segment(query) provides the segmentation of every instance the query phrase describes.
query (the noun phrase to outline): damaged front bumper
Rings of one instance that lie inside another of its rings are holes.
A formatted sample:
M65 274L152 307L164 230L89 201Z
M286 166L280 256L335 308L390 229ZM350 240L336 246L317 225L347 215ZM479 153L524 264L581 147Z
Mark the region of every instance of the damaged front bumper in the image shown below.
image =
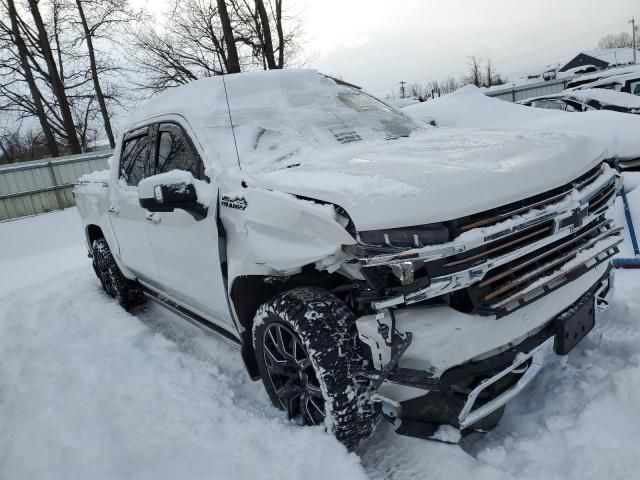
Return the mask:
M424 394L404 401L397 401L376 393L372 399L379 403L385 418L394 424L398 433L423 438L431 438L441 425L450 425L465 433L472 431L488 431L496 425L507 403L524 390L540 372L549 359L555 355L566 355L591 329L601 313L608 308L608 298L613 286L613 271L610 267L604 276L574 303L546 324L542 329L515 346L496 355L448 369L440 377L435 377L428 372L409 371L398 366L398 362L411 341L411 334L407 333L394 339L390 349L391 353L383 369L370 371L368 375L376 390L385 380L423 389Z

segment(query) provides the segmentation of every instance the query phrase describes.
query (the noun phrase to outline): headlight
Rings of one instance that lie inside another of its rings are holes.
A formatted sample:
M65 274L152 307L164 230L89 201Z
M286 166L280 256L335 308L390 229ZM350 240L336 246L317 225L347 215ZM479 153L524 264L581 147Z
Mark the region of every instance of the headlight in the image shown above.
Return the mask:
M389 265L393 273L402 285L409 285L413 283L415 278L415 267L413 262L401 262L401 263Z

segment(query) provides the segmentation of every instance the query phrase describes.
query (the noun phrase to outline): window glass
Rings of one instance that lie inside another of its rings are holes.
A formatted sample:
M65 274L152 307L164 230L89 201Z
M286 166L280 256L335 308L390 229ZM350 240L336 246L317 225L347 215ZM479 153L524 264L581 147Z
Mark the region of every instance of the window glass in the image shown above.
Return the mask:
M634 81L630 83L630 93L631 93L635 95L640 95L640 81Z
M120 163L120 176L125 180L128 185L135 186L143 179L154 174L149 155L150 143L148 135L142 135L125 140L123 146Z
M176 125L165 124L160 127L158 136L157 159L157 173L164 173L173 170L180 170L189 171L193 174L194 178L202 179L202 164L200 158L194 150L182 129Z
M550 109L563 110L566 108L565 105L562 101L545 99L546 100L538 100L533 102L532 104L534 107L541 108Z

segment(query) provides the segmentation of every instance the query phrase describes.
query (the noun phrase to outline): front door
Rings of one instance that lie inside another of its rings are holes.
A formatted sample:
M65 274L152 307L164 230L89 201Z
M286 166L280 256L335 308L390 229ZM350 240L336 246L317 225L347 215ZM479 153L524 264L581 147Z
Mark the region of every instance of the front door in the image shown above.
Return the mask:
M131 131L124 137L119 164L119 180L114 183L109 195L109 213L112 225L119 248L117 252L123 264L140 279L150 284L155 284L158 276L158 269L155 256L147 233L147 211L139 205L137 186L140 180L153 174L153 167L151 163L151 135L149 135L149 126Z
M208 214L204 219L196 220L191 214L179 209L169 212L155 213L155 221L147 225L150 240L158 260L159 278L165 293L187 306L195 307L198 311L213 317L225 325L233 325L229 311L221 268L221 260L218 243L217 214L217 202L213 201L209 208ZM164 123L159 126L153 150L157 174L176 170L190 171L195 179L209 182L204 173L204 165L193 143L184 129L176 123Z

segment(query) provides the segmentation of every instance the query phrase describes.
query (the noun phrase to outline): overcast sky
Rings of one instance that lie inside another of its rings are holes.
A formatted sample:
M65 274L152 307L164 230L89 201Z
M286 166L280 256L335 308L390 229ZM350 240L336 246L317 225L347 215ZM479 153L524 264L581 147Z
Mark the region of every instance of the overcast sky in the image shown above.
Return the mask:
M640 0L389 0L284 0L284 4L301 17L306 39L305 50L310 59L309 66L360 85L381 96L397 90L399 81L416 82L434 79L439 80L451 75L458 77L466 71L468 56L490 57L501 76L515 77L524 70L569 60L580 51L594 48L604 34L631 30L628 21L633 14L640 21ZM137 7L145 3L153 10L161 12L170 0L131 0Z
M512 1L500 0L299 0L303 7L304 24L308 39L307 48L318 53L310 65L327 73L338 75L381 95L397 88L399 80L411 81L440 79L449 75L459 76L465 71L468 55L490 57L499 72L507 76L516 76L518 71L570 59L581 50L595 48L600 37L610 32L631 31L628 21L633 14L640 21L640 0L548 0Z

